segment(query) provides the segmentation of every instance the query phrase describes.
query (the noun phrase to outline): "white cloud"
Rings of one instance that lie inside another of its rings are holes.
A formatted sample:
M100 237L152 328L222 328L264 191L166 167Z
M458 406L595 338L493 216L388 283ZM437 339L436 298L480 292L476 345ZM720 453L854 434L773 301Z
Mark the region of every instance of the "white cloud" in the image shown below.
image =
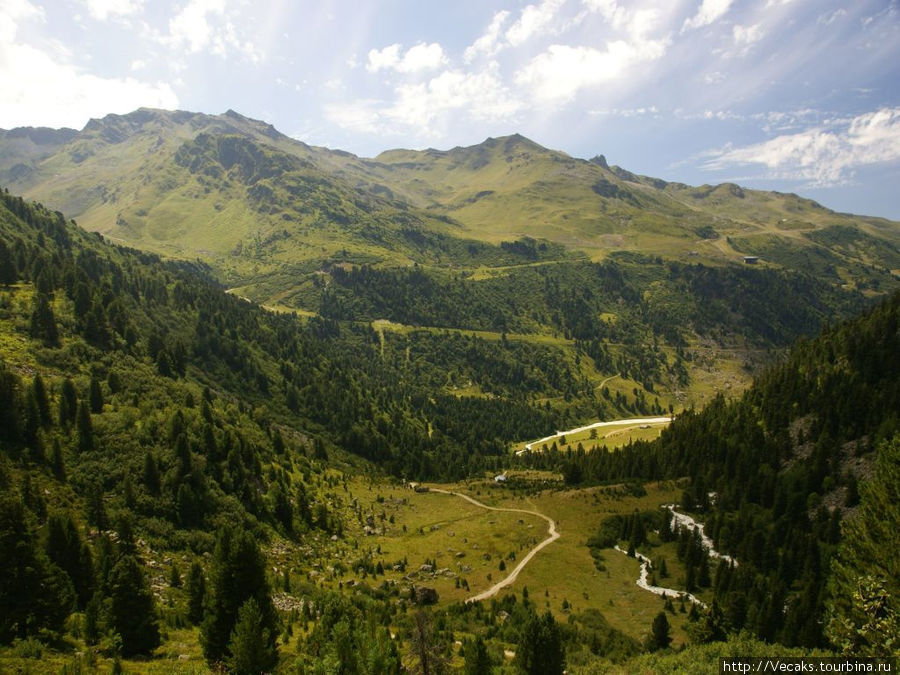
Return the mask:
M883 108L874 112L863 114L849 120L835 120L830 124L793 134L781 135L764 142L737 148L729 147L710 152L703 166L708 169L722 169L729 166L760 164L768 168L771 178L804 180L815 186L835 185L848 181L857 168L874 164L900 162L900 108Z
M147 64L144 60L140 59L136 59L131 62L130 66L130 70L134 72L135 71L142 70L146 68Z
M122 17L138 13L143 9L143 0L86 0L88 10L92 18L102 21L105 21L111 18Z
M400 51L403 45L396 43L379 50L373 49L369 51L366 69L370 72L377 72L383 69L393 69L400 61Z
M16 41L19 23L28 20L44 20L43 10L24 0L8 0L0 10L0 76L4 89L0 105L0 128L19 126L82 127L90 117L98 117L111 113L126 113L142 106L172 108L178 107L178 98L168 84L143 82L133 78L104 78L88 73L70 62L68 51L53 48L48 52Z
M847 15L847 10L840 8L835 11L823 14L817 20L817 24L828 26Z
M403 73L414 73L437 68L447 61L441 44L435 43L428 44L420 43L410 48L405 54L401 54L402 45L396 43L379 50L373 49L369 51L366 69L370 72L377 72L381 70L393 70Z
M488 57L493 57L500 49L500 32L504 23L510 15L510 12L503 10L495 13L490 24L483 35L479 37L476 41L465 50L464 55L464 59L466 63L470 63L480 55L484 55Z
M151 84L131 78L103 78L84 72L72 64L58 62L45 53L30 46L18 44L0 44L0 79L4 84L4 92L0 110L0 129L22 125L59 127L64 126L81 127L92 117L100 117L110 113L126 113L140 107L178 108L178 98L169 85L164 83Z
M397 99L388 116L413 127L430 128L437 117L450 111L465 111L466 115L477 121L508 119L520 109L521 105L502 83L494 68L476 73L464 73L456 70L446 71L425 83L403 85L397 89Z
M505 36L508 42L513 46L521 45L534 35L542 30L551 23L564 3L564 0L544 0L538 5L528 5L522 11L519 18L506 32Z
M745 46L759 41L764 35L761 24L757 24L747 27L735 24L733 27L733 35L736 46Z
M14 40L17 32L19 23L25 21L45 21L45 14L43 8L32 4L26 0L5 0L0 9L0 46Z
M394 89L392 101L365 99L324 106L325 115L334 123L346 129L368 133L392 133L409 135L410 131L419 136L435 136L453 120L463 117L479 122L513 119L516 113L522 109L522 104L503 84L498 75L496 64L491 64L487 69L474 73L467 73L456 70L447 70L425 82L401 84Z
M693 17L684 21L682 28L682 33L689 29L704 27L711 24L726 14L732 4L732 0L702 0L701 6Z
M573 47L565 45L553 45L537 56L515 74L516 83L529 89L535 99L547 102L564 103L573 99L580 89L598 85L619 78L631 66L640 62L656 60L663 56L668 46L667 40L638 40L631 42L619 40L607 44L604 50L587 47Z
M159 41L171 48L183 49L190 54L207 51L221 57L226 57L230 51L235 50L254 62L262 61L263 56L253 43L240 37L234 22L239 20L233 11L229 11L227 0L189 0L182 9L169 20L168 34L160 37Z

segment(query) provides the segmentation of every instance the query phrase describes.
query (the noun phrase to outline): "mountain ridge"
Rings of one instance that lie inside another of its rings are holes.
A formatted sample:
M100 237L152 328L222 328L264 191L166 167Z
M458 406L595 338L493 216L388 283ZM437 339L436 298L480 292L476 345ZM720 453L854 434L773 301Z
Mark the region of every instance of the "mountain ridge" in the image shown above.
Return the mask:
M768 265L828 274L838 283L892 283L891 271L900 270L900 223L877 218L840 214L797 195L752 190L732 184L691 186L636 174L609 163L602 155L588 161L545 147L517 133L447 150L389 149L372 158L306 144L281 133L270 124L229 110L221 115L142 108L134 112L91 120L81 131L40 132L23 129L0 133L0 184L77 218L80 224L116 240L173 257L206 259L228 284L244 288L254 299L269 301L290 288L272 280L287 265L306 265L304 275L333 262L403 266L417 264L440 270L474 270L509 263L499 246L528 237L561 246L568 254L600 261L614 251L633 251L686 262L720 265L740 263L744 255L762 257ZM42 145L16 140L32 136L48 141Z

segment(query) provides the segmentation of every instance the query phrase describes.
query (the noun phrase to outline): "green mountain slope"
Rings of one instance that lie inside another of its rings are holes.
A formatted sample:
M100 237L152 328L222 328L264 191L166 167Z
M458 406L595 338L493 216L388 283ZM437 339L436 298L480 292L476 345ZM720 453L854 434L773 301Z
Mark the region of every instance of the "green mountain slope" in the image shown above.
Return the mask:
M629 250L715 265L739 262L742 255L760 255L767 265L822 274L833 282L876 293L895 282L889 271L900 269L900 226L890 221L835 213L794 195L747 190L734 185L691 187L639 176L609 164L601 157L586 161L544 148L519 135L487 140L479 145L445 151L390 150L371 160L307 145L283 135L269 125L230 112L217 116L143 109L130 114L93 120L80 132L17 129L0 135L0 177L12 190L40 200L116 240L182 258L203 258L243 294L272 305L331 263L402 265L417 263L431 269L468 270L476 273L536 262L513 255L499 244L528 237L556 244L542 260L560 260L569 254L600 259L614 251Z
M581 457L553 457L553 452L524 457L522 461L532 466L568 464L573 483L629 479L691 478L680 505L702 521L717 550L736 557L738 566L697 556L685 564L697 567L688 574L687 590L710 588L718 604L707 614L707 628L715 633L748 629L764 640L790 645L823 646L830 642L849 654L896 654L893 636L900 612L895 573L896 526L900 515L895 499L900 425L900 294L896 293L862 316L828 331L814 340L799 342L784 361L766 370L742 396L730 401L721 396L700 412L688 412L674 421L655 444L639 442L617 454L591 453ZM877 617L882 628L867 622ZM865 576L869 586L856 583ZM830 565L838 549L837 564Z

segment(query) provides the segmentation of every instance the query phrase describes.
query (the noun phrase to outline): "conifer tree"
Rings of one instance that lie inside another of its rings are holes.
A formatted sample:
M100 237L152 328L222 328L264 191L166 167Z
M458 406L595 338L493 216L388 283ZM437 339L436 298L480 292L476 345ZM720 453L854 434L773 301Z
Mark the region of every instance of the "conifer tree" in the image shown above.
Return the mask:
M199 562L195 561L191 566L188 575L187 582L188 604L188 620L193 624L199 624L203 619L203 605L206 592L206 581L203 569Z
M464 671L465 675L489 675L492 671L492 663L483 639L478 636L466 645L464 657L465 658Z
M66 378L62 385L59 401L59 426L68 427L75 419L78 408L78 401L77 392L71 379Z
M270 588L266 578L265 561L254 538L248 533L226 526L219 531L210 568L210 593L201 630L201 640L205 657L212 664L225 661L229 657L228 644L237 621L239 608L250 598L254 599L260 614L260 628L265 631L273 650L277 636L277 617L270 595Z
M59 346L59 335L54 314L48 296L43 293L37 293L34 302L34 307L30 321L30 333L31 337L37 340L41 340L46 347L55 347Z
M149 653L160 644L160 636L153 597L137 559L132 555L123 555L113 567L110 573L107 586L109 595L106 608L106 622L108 628L119 634L122 642L122 656Z
M255 598L249 597L239 609L236 623L228 645L229 658L227 660L229 671L235 675L255 675L271 672L277 663L278 657L275 642L265 625L264 618Z
M87 452L94 449L93 425L92 424L90 410L86 402L82 401L79 405L76 422L77 438L77 447L80 452Z
M23 504L11 496L0 498L0 606L0 643L6 643L17 637L24 638L41 630L59 631L73 606L75 597L69 577L47 558L43 550L37 545L28 525Z
M561 675L565 669L565 657L558 625L549 611L542 616L532 615L526 623L520 638L516 655L516 663L518 671L527 675Z
M653 619L650 645L652 650L663 649L668 648L672 640L670 633L670 626L667 618L665 612L661 612Z
M0 285L8 286L16 282L18 276L14 259L10 250L4 241L0 239Z
M93 376L90 381L89 393L90 411L95 414L103 412L103 408L104 400L100 383L98 379Z

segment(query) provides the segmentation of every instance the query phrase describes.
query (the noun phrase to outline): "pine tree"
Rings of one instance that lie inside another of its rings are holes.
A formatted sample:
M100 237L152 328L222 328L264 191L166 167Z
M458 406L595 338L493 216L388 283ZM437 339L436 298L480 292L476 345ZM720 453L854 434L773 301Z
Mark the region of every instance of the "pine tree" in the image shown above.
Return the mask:
M670 626L667 618L665 612L661 612L653 619L650 645L652 650L663 649L668 648L672 640L670 633Z
M228 644L229 657L227 661L229 671L235 675L256 675L273 671L278 659L275 641L265 626L264 617L255 599L250 596L239 609L236 623Z
M250 534L226 526L219 531L210 568L210 580L211 590L201 630L201 640L205 657L210 664L225 661L229 655L228 643L238 618L238 610L250 597L255 600L261 617L260 624L273 650L277 636L277 616L271 600L269 584L266 578L265 561L254 538Z
M87 452L94 449L94 444L93 429L90 410L86 402L82 401L79 405L76 422L77 438L77 447L80 452Z
M466 645L464 656L465 659L464 670L465 675L490 675L492 671L492 663L483 639L479 635L473 640Z
M38 293L35 297L34 304L34 308L31 315L30 324L30 333L31 337L37 340L41 340L46 347L55 347L59 346L59 336L55 318L50 302L49 297L43 293Z
M111 570L108 582L108 600L106 610L106 623L108 628L119 634L122 641L122 656L149 653L160 644L160 636L153 597L137 559L131 555L123 555Z
M525 625L519 641L516 656L516 664L519 672L529 675L561 675L565 669L565 658L559 629L552 615L548 610L541 618L533 614Z
M90 381L89 394L90 411L95 414L102 413L103 411L104 400L100 383L98 379L93 376Z
M187 581L188 605L188 620L193 624L199 624L203 619L203 605L206 592L206 581L203 569L199 562L194 561L189 571Z

